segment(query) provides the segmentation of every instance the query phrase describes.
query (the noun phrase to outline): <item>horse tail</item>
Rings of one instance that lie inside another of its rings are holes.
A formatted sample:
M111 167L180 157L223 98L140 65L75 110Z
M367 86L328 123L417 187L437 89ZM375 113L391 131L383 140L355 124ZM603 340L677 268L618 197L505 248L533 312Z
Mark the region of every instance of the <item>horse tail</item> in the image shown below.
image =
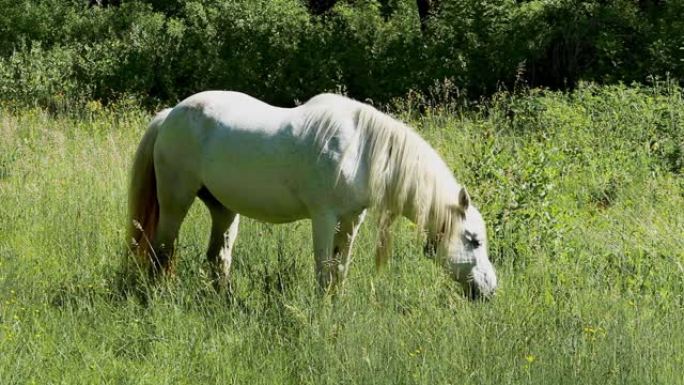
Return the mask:
M132 249L144 267L148 262L152 251L151 244L157 227L159 216L159 205L157 197L156 181L153 152L159 128L165 120L171 109L169 108L158 113L150 123L136 151L131 172L128 200L128 240Z

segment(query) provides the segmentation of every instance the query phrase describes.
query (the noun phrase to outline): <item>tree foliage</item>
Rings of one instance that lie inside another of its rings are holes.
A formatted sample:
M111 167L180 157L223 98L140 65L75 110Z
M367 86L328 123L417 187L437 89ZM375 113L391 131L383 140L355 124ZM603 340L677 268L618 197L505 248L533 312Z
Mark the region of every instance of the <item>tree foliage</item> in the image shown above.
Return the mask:
M385 101L413 90L427 92L438 84L449 84L450 88L473 98L519 84L571 89L580 79L601 82L643 82L653 76L684 79L684 4L679 0L612 0L455 0L451 1L373 0L312 1L298 0L134 0L110 1L70 0L0 0L0 97L34 103L65 97L110 101L129 94L149 103L171 103L202 89L235 89L279 104L290 104L325 90L344 91L358 98Z

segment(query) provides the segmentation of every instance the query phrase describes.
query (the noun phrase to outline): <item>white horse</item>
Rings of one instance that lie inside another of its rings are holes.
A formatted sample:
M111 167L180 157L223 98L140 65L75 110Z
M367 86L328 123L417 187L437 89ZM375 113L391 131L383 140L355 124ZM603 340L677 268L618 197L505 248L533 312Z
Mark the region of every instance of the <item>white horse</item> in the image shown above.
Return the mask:
M211 261L217 283L227 285L240 214L270 223L283 223L308 218L312 220L316 279L321 289L328 289L340 283L347 274L353 241L368 208L379 210L379 242L376 254L376 266L381 269L386 263L391 251L390 225L399 215L408 218L427 234L429 254L461 284L469 297L490 296L497 286L496 274L487 256L486 228L482 217L440 156L413 129L367 105L338 95L322 94L295 108L278 108L239 92L209 91L193 95L172 108L162 111L153 119L136 152L129 195L130 239L152 275L169 268L179 227L196 196L204 202L210 211L212 222L207 258Z

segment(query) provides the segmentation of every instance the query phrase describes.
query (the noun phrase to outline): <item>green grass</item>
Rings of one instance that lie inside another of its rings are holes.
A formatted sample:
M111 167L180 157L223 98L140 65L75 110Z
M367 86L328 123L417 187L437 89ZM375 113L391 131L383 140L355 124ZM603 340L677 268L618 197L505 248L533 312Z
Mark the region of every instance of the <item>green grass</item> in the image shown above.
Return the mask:
M684 384L684 102L681 90L585 86L571 95L532 91L523 96L499 95L485 106L465 111L434 109L419 117L407 110L403 115L441 152L484 213L490 233L490 255L498 270L502 289L489 303L469 303L439 268L421 256L422 246L412 226L405 221L395 226L396 242L389 270L376 275L372 256L376 234L370 221L362 229L344 293L334 301L319 298L315 291L309 222L276 226L243 220L234 255L235 296L230 300L212 292L203 255L208 235L208 214L196 203L182 229L176 278L149 289L149 300L125 294L116 286L123 256L127 177L132 154L150 115L134 109L103 110L93 103L90 110L68 116L53 116L42 110L0 107L0 384L96 383L187 384L208 383L515 384Z

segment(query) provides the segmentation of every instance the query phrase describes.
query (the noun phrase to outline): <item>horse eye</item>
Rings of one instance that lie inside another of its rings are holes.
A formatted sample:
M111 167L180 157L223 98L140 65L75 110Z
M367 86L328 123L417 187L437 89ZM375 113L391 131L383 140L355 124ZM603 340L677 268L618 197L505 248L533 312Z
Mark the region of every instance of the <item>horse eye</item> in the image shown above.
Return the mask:
M466 242L467 243L475 249L481 246L481 241L477 238L476 234L472 233L468 231L464 231L464 238Z

